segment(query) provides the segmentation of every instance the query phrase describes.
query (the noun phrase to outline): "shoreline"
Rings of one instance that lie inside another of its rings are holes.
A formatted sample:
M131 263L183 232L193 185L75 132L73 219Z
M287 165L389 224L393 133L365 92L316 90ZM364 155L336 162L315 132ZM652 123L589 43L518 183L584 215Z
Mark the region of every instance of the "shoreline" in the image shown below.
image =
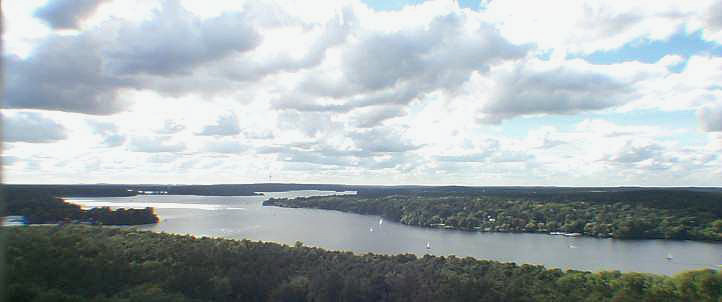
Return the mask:
M329 209L317 207L307 207L293 206L275 203L273 204L267 204L265 203L271 199L264 201L263 206L266 207L275 207L291 209L311 209L329 211L335 211L343 213L370 216L376 216L392 222L401 224L407 226L428 229L435 229L445 231L458 231L468 233L488 233L511 234L536 234L554 236L563 236L573 238L582 238L605 239L628 241L641 240L656 240L680 242L686 241L718 244L722 244L722 240L683 239L663 238L648 237L640 238L616 238L612 236L595 236L582 233L546 231L542 232L507 231L493 230L487 231L470 229L458 228L451 226L435 226L434 224L426 225L409 224L391 219L378 214L373 214L359 213L350 211L346 211L338 209ZM575 235L568 236L571 234L579 234Z

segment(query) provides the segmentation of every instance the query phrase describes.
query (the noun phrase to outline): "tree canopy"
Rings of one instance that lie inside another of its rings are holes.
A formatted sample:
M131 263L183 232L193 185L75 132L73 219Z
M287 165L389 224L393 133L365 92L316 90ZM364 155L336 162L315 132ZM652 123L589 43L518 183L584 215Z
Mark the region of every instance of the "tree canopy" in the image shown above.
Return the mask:
M564 271L535 265L523 265L454 257L416 256L408 254L389 256L372 254L356 255L349 252L326 251L297 244L293 247L271 243L193 237L105 227L74 225L70 226L38 226L2 228L8 241L7 251L8 301L105 301L109 302L144 301L461 301L718 301L722 296L722 273L713 270L691 271L671 277L637 273Z
M580 233L588 236L639 239L647 238L662 239L681 239L722 241L722 214L715 210L722 202L716 194L696 193L689 194L672 192L667 195L649 191L636 193L638 197L630 192L603 194L595 201L585 194L576 199L566 199L573 195L549 195L550 200L543 200L538 197L530 198L503 196L438 196L398 195L374 197L347 195L323 196L289 199L272 199L265 201L264 205L288 207L317 208L365 214L379 215L387 219L414 226L450 228L471 231L517 232L559 232Z

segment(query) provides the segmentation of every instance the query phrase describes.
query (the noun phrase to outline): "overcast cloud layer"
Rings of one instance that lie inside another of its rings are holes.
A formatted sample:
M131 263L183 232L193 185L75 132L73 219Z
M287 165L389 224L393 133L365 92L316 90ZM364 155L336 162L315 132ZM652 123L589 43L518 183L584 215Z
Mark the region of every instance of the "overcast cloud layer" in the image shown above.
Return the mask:
M51 0L37 3L3 2L7 28L4 36L3 161L5 183L239 183L276 181L364 184L565 185L604 186L613 185L722 186L722 26L719 13L722 1L634 1L576 2L482 1L479 10L462 9L453 1L430 1L393 11L381 11L360 1L251 1L204 3L177 0L129 1L114 0L82 1Z

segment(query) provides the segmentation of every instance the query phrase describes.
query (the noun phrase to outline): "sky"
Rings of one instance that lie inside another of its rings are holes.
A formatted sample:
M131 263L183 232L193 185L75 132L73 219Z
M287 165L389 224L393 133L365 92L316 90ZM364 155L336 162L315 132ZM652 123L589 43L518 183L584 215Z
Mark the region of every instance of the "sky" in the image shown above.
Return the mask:
M722 1L581 1L321 0L317 1L31 0L2 2L3 18L2 174L4 183L113 183L196 184L277 182L359 184L609 186L722 186Z

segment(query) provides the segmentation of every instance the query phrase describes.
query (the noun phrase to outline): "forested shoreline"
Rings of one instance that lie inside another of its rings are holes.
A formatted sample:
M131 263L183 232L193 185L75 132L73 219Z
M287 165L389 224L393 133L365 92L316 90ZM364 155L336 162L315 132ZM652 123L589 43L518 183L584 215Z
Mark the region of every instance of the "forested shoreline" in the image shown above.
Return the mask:
M568 195L545 201L539 197L531 198L487 196L435 196L401 195L374 197L346 195L308 197L292 199L268 199L263 205L300 208L315 208L381 216L386 219L414 226L446 228L470 231L546 233L554 232L579 233L588 236L627 239L670 239L722 241L722 217L720 210L722 199L717 193L674 193L641 192L638 199L631 193L624 192L624 198L610 198L609 194L600 194L598 202L591 198L571 200ZM689 195L697 199L691 200Z
M117 209L113 210L107 207L94 208L86 210L77 205L65 202L62 198L54 196L42 191L38 192L26 190L4 190L3 195L7 215L16 215L23 216L26 223L35 224L75 222L110 225L134 225L151 224L159 222L153 208L135 209Z
M193 237L133 230L76 225L67 226L36 226L1 228L7 241L8 301L98 301L115 302L138 301L469 301L718 301L722 295L722 273L714 270L690 271L671 277L637 273L564 271L535 265L520 265L468 258L403 255L392 256L369 254L363 255L305 247L300 243L293 247L270 243Z
M657 195L681 195L685 197L704 196L708 193L722 194L722 188L706 187L667 187L663 188L649 187L566 187L544 186L539 187L531 186L430 186L408 185L393 186L369 185L315 184L283 183L256 183L252 184L178 185L105 184L4 184L0 185L5 190L42 192L56 196L91 197L123 197L150 194L185 195L220 196L250 196L257 195L261 192L281 192L297 190L348 191L357 191L359 196L376 197L395 195L452 196L503 196L511 198L536 198L548 201L581 200L610 200L646 197Z

